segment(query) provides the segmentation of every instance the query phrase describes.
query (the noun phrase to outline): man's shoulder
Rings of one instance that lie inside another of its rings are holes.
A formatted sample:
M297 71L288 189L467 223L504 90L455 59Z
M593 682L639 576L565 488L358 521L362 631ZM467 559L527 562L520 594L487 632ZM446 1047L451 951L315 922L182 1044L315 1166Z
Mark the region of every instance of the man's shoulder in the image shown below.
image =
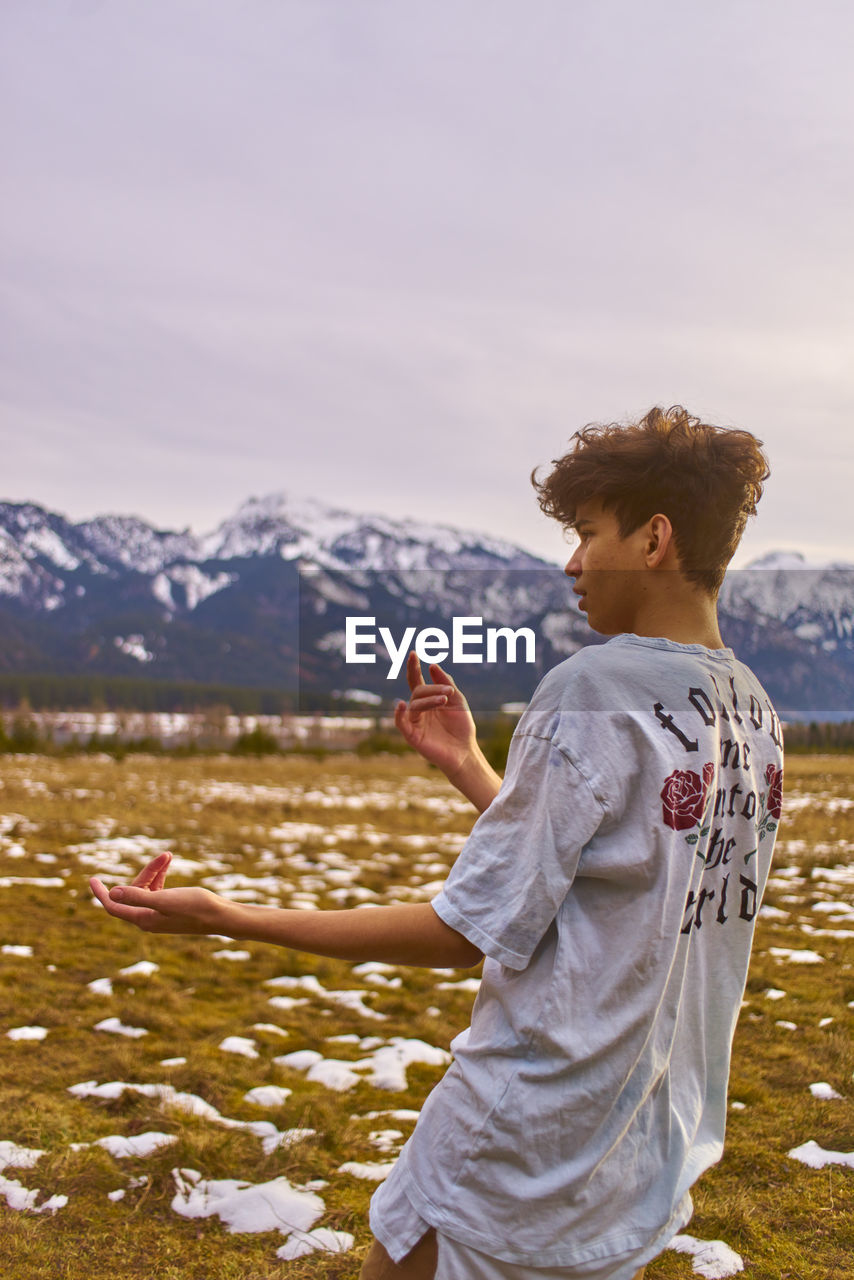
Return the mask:
M638 658L629 648L614 642L623 639L617 636L611 641L586 645L551 669L543 679L539 688L548 691L561 689L567 686L582 686L607 680L618 679L637 670Z
M605 643L585 646L552 668L539 683L529 705L527 719L534 715L541 716L544 712L569 707L577 711L599 707L613 699L614 691L632 678L633 662L615 646Z

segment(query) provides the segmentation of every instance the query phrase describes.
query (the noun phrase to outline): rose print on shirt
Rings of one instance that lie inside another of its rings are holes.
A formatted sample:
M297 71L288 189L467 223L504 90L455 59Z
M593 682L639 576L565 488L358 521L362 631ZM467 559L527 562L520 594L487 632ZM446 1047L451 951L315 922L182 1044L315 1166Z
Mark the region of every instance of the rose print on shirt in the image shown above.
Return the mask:
M758 838L761 842L769 832L773 832L777 827L782 808L782 795L783 769L776 767L772 762L766 766L765 779L768 786L768 792L760 794L760 818L757 830Z
M675 770L665 781L660 794L662 805L663 820L667 826L676 831L688 830L701 825L715 771L713 763L707 763L702 766L702 776L691 770ZM686 837L688 843L696 843L699 837L696 833ZM702 828L699 835L707 834L708 829Z
M782 806L782 792L783 772L782 768L778 769L772 764L766 767L765 778L769 786L767 801L767 813L772 819L780 820Z

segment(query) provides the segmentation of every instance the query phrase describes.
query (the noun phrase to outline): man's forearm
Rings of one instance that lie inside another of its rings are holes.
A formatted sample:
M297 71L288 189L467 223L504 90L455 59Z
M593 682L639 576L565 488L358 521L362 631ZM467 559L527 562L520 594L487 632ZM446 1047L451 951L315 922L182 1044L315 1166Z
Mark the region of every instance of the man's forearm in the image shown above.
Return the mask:
M407 904L340 910L303 911L230 903L225 932L237 939L265 942L315 954L358 962L373 960L394 964L434 967L470 967L482 958L480 951L462 935L444 923L429 904Z
M475 750L458 770L446 774L450 782L483 814L499 791L502 781L501 777L489 764L478 745Z

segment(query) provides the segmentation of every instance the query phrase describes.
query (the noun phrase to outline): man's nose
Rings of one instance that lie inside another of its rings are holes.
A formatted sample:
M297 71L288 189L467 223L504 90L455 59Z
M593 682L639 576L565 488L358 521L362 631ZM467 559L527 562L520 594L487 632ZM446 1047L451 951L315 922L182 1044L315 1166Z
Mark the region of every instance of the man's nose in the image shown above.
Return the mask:
M576 552L565 565L564 572L567 576L574 578L580 574L581 568Z

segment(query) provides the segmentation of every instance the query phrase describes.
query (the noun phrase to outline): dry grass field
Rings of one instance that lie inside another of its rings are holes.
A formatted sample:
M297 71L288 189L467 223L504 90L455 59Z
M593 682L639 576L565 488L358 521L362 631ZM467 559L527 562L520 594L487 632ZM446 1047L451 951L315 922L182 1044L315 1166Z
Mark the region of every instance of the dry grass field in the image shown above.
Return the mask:
M422 1100L443 1072L444 1049L467 1022L476 981L469 973L365 968L223 939L150 937L119 925L92 902L86 882L94 870L124 882L159 848L177 854L170 883L199 882L247 901L311 907L430 899L474 820L472 811L437 774L412 757L127 759L4 757L0 773L0 1269L7 1280L260 1280L357 1277L368 1239L367 1206L375 1181L411 1130ZM749 1280L843 1280L854 1275L854 1167L839 1162L812 1168L787 1154L811 1140L829 1152L854 1153L854 856L854 758L793 756L788 760L783 820L735 1047L727 1152L696 1189L692 1236L723 1240L742 1257ZM669 1251L648 1268L648 1280L693 1276L692 1257ZM232 1232L222 1217L242 1213L233 1226L259 1225L258 1211L267 1212L266 1230ZM325 1245L290 1260L278 1254Z

